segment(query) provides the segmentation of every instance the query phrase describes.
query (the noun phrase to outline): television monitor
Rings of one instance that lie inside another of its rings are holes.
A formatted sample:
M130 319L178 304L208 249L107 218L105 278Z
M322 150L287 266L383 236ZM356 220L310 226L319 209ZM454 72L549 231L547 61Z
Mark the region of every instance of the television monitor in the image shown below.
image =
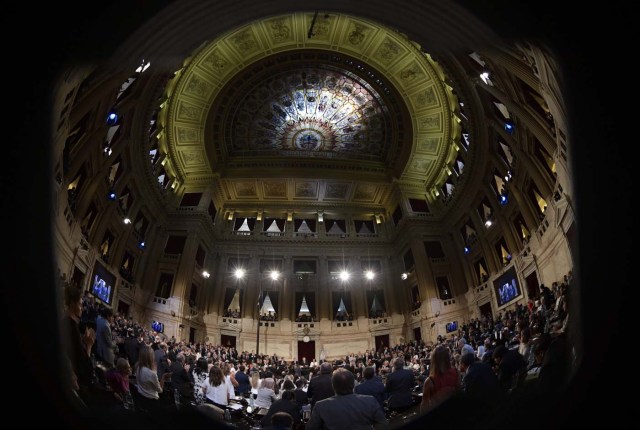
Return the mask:
M494 289L498 308L505 306L514 301L522 296L521 288L516 273L515 267L512 266L493 281Z
M453 321L446 324L446 332L449 333L453 332L458 330L458 323L457 321Z
M164 332L164 324L160 322L156 321L152 321L151 327L155 332L162 333Z
M90 290L91 294L106 304L111 304L114 294L116 282L116 276L107 270L103 265L96 261L91 279Z

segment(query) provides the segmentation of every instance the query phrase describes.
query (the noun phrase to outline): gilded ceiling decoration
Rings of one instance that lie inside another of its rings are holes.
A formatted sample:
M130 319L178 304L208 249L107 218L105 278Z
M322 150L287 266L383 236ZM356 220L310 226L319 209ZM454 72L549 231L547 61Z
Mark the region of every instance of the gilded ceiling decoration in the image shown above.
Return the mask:
M460 138L460 128L454 112L457 102L450 87L445 84L443 71L420 47L401 33L369 20L342 14L329 14L316 21L313 37L307 35L314 13L292 13L251 22L201 45L168 83L158 119L160 150L167 155L164 166L179 185L192 190L210 187L228 192L223 198L261 201L273 198L309 202L333 199L355 204L366 202L384 206L384 196L392 196L394 187L423 190L427 198L457 154L453 144ZM302 189L300 184L313 183L315 187Z
M241 93L247 96L230 106L240 106L231 117L230 155L272 155L314 157L321 156L330 158L334 156L383 160L383 149L388 147L390 117L383 109L380 95L363 80L334 71L315 68L283 72Z

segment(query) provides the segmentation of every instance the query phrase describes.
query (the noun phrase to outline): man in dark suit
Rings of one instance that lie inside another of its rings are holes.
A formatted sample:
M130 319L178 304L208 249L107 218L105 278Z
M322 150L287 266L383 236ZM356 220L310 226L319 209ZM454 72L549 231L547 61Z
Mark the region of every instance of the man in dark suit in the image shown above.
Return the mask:
M404 368L405 361L401 356L395 359L393 366L394 370L387 376L385 390L389 394L388 403L389 409L396 409L401 410L413 406L414 401L413 400L412 392L416 384L415 378L413 372Z
M125 353L128 358L129 362L132 366L138 362L139 352L140 348L144 343L142 335L141 330L135 330L132 334L132 336L127 337L125 340Z
M295 381L296 389L294 390L295 400L299 407L301 407L309 403L309 400L307 396L307 392L303 390L306 383L306 378L300 377Z
M241 364L238 370L235 374L235 378L238 383L236 390L238 394L242 396L249 393L251 388L249 376L245 372L245 366Z
M356 386L354 392L357 394L365 395L369 395L373 396L377 400L381 407L383 407L386 394L385 391L385 387L380 378L375 375L375 371L373 367L366 367L363 372L364 381L360 384Z
M352 372L339 367L332 375L332 386L336 394L326 399L317 402L312 410L310 419L306 426L306 430L324 430L358 428L370 428L374 425L384 425L389 424L383 409L372 396L356 394L354 392L355 378Z
M171 389L177 389L181 399L181 402L187 402L194 399L194 388L193 382L185 366L185 356L181 353L177 353L174 363L172 362L169 368L169 372L171 372Z
M477 411L483 411L488 414L496 407L503 398L503 393L497 376L489 364L477 360L473 354L461 355L459 369L464 376L462 384L463 388L463 393L471 400L471 404L477 405Z
M333 370L332 364L328 362L324 362L320 367L320 374L312 378L309 383L307 391L307 395L310 400L311 406L313 408L316 402L332 396L335 394L331 380L331 373Z

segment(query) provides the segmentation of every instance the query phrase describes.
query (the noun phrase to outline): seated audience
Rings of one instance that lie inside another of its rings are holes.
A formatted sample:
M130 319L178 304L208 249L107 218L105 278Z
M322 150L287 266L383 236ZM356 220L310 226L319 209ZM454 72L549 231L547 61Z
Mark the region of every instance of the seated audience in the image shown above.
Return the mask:
M118 400L123 401L126 393L129 393L129 377L132 373L130 364L126 358L120 357L117 361L115 367L106 372L105 377L107 384Z

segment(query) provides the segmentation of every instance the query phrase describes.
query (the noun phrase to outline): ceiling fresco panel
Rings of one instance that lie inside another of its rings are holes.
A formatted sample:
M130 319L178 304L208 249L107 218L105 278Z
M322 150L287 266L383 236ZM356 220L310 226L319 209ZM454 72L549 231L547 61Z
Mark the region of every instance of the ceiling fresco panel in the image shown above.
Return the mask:
M287 199L287 183L284 181L266 181L262 183L263 187L263 195L267 198L282 198Z

